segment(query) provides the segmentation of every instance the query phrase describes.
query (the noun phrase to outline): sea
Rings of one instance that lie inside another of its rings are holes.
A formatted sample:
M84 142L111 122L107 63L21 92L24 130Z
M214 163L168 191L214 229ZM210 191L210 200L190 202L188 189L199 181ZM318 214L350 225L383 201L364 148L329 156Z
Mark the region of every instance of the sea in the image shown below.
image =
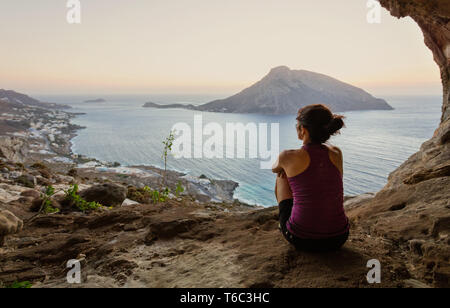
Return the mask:
M72 152L107 162L118 162L124 166L143 165L150 165L162 168L164 164L162 157L164 146L162 142L169 134L173 126L178 123L185 123L194 128L194 116L202 114L203 124L218 123L225 131L226 123L269 123L279 123L279 150L301 148L301 143L296 136L296 115L273 116L253 114L230 114L202 112L178 109L164 109L142 108L143 104L150 101L161 104L183 103L200 104L224 97L211 95L168 95L102 96L107 102L97 103L89 103L83 102L97 97L77 95L79 96L37 96L39 100L71 105L70 112L85 113L73 119L73 123L84 127L72 141ZM442 101L442 96L392 96L384 98L395 110L358 111L344 112L346 126L339 135L332 137L331 143L341 148L344 155L344 187L346 196L379 191L387 182L387 176L419 149L422 143L431 138L440 121ZM205 175L210 178L237 181L239 185L234 197L244 202L265 206L275 205L274 186L276 177L268 170L260 169L260 159L248 158L248 152L245 158L200 159L186 158L177 159L169 154L167 168L195 176ZM251 145L246 143L247 152ZM204 136L203 141L209 138Z

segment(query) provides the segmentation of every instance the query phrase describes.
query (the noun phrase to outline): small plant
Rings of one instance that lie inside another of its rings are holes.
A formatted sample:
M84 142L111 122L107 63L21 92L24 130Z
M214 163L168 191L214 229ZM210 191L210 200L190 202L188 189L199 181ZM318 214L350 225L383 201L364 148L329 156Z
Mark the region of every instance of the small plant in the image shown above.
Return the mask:
M160 192L160 202L166 202L168 200L170 192L170 189L166 187L165 189Z
M51 185L46 188L45 194L42 194L41 197L43 199L42 203L41 208L39 211L41 214L42 212L47 214L58 213L59 211L59 209L53 207L52 204L51 197L55 194L55 190L54 189Z
M173 143L175 138L174 131L171 131L168 137L162 142L164 146L163 154L162 157L164 161L164 170L163 181L164 187L166 184L167 164L167 159L169 154L172 150Z
M158 190L154 190L147 186L145 186L142 190L143 194L150 196L151 199L154 204L156 204L160 202L166 202L168 199L170 193L170 189L166 187L166 188L160 191Z
M11 289L28 289L32 287L32 283L28 281L25 281L21 282L15 282L10 285L8 285L4 288Z
M78 186L79 185L75 184L73 186L66 191L65 192L65 201L67 202L74 207L78 208L81 212L93 211L103 207L102 205L96 202L88 202L78 195Z
M154 191L148 186L144 186L146 187L142 188L142 191L145 193L149 193L150 194Z
M138 202L143 204L147 204L152 203L154 204L166 202L169 198L171 190L167 187L161 190L157 189L153 189L148 186L141 188L129 187L128 189L127 198ZM180 184L179 190L184 190Z
M151 195L152 197L153 203L155 203L155 204L159 202L160 198L160 194L158 190L154 190Z
M184 188L181 183L182 182L178 182L176 188L175 193L178 198L182 192L183 193L185 189Z

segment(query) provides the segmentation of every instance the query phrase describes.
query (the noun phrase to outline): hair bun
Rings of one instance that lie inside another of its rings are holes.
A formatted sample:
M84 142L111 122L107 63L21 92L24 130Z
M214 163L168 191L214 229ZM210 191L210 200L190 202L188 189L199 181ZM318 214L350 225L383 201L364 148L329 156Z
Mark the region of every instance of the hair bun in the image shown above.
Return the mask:
M333 119L327 124L325 128L330 135L334 135L335 134L341 129L344 127L344 122L343 120L344 116L338 115L333 115Z

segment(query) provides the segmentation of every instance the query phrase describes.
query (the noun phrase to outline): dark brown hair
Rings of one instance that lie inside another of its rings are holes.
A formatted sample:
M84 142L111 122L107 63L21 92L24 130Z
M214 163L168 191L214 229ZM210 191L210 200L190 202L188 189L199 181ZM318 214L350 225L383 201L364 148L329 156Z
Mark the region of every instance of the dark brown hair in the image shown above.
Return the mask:
M345 117L341 115L336 115L332 113L330 109L326 106L321 104L317 104L315 105L311 105L301 108L298 113L297 121L309 131L310 137L312 143L325 143L333 135L337 134L341 128L345 126L343 119Z

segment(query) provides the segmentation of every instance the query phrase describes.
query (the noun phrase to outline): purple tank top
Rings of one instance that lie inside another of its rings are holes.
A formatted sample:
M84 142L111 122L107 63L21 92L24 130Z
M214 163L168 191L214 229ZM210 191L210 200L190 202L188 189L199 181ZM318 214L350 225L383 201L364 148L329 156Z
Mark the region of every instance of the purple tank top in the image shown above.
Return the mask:
M342 174L329 158L329 150L324 144L308 144L302 148L308 152L310 159L310 165L304 172L294 177L288 179L293 194L294 202L291 216L287 223L288 230L297 237L307 239L320 239L334 237L344 234L349 231L349 223L343 207L343 181Z

